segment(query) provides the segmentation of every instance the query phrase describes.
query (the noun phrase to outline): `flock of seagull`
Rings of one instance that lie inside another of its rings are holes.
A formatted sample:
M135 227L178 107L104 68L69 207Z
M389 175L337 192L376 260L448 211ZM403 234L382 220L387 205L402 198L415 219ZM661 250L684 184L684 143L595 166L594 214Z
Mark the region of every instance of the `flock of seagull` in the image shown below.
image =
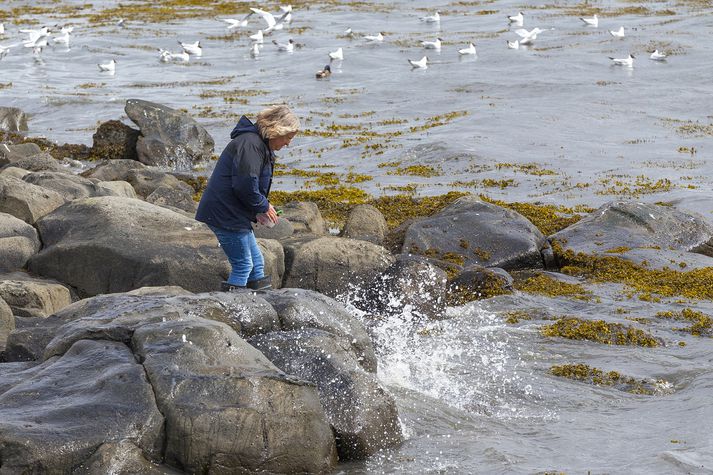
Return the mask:
M239 19L227 18L223 19L229 30L248 27L249 21L254 14L261 17L266 26L248 37L251 41L250 54L254 58L259 56L266 36L281 29L292 22L292 5L280 6L280 13L276 15L258 8L250 8L251 12ZM27 38L20 42L5 46L0 44L0 61L4 58L12 48L21 45L26 48L32 48L34 56L38 58L48 44L69 46L73 26L64 26L52 37L50 27L44 27L37 29L19 29L20 33L26 34ZM523 28L525 14L521 11L514 15L508 16L507 20L511 25L520 27L513 32L520 37L514 41L506 40L507 48L518 49L522 46L532 45L539 35L547 30L536 28L529 31ZM188 62L191 56L202 57L202 47L199 41L189 43L178 41L181 51L175 52L159 48L159 62ZM284 43L272 40L278 51L293 52L296 45L294 40L290 39ZM625 58L608 57L617 66L633 67L634 55L630 54ZM439 37L432 41L420 41L423 49L440 51L443 40ZM114 74L118 62L113 58L110 62L97 64L100 71ZM430 61L426 54L420 60L407 59L413 68L426 69ZM580 19L586 27L599 28L599 17L595 14L589 18L581 17ZM458 50L459 56L477 55L475 44L470 41L467 46ZM374 43L384 42L385 33L380 32L376 35L361 35L364 41ZM437 10L433 15L421 17L421 22L440 25L441 15ZM344 57L343 47L328 53L330 61L342 61ZM663 62L666 58L666 54L655 50L648 56L651 60ZM328 63L325 68L315 73L318 79L328 77L332 72ZM616 30L608 30L611 36L617 38L625 37L624 26ZM355 37L350 27L344 33L344 37ZM0 37L4 37L5 33L4 23L0 23ZM115 25L125 27L125 19L119 19Z

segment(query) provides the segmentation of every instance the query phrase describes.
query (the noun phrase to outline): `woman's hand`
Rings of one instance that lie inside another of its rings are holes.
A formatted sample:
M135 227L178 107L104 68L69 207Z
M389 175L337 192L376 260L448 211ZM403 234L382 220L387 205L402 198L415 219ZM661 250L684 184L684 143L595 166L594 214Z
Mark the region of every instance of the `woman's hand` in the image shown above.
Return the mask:
M270 203L268 211L265 213L270 220L274 223L276 224L278 221L278 216L276 210Z

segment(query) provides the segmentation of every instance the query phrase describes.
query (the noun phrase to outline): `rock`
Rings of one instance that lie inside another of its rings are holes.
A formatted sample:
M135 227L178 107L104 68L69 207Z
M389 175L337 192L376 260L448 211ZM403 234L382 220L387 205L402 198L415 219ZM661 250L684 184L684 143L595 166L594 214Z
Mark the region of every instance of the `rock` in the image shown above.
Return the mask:
M88 178L94 178L103 181L126 181L128 176L129 171L139 169L146 169L146 166L140 162L126 159L117 159L102 162L97 166L82 173L81 176Z
M166 418L165 463L191 473L247 473L261 471L272 473L319 473L329 471L337 463L335 442L314 386L283 373L226 325L197 318L188 320L160 322L141 326L133 333L132 346L142 362L154 390L158 406Z
M0 275L0 297L6 301L10 306L14 315L25 317L47 317L72 303L72 296L70 291L66 286L54 281L30 277L26 274L17 272L9 274Z
M286 219L292 224L294 234L308 233L318 236L328 235L328 229L316 204L312 202L290 202L281 207L283 212L282 217Z
M371 284L367 286L362 297L355 300L353 304L361 309L374 313L401 314L405 312L410 313L419 318L432 319L440 318L445 310L447 274L441 269L419 256L399 255L394 263L386 269L382 275L377 276Z
M137 141L140 135L139 131L117 120L110 120L99 125L93 136L93 143L91 151L93 156L111 160L117 159L132 160L138 160L137 151Z
M101 196L116 196L137 199L137 194L131 184L125 181L100 181L95 185L102 190L103 190Z
M65 200L59 193L9 176L0 175L0 212L8 213L30 224L34 224L38 219L54 210L64 204Z
M322 237L314 239L291 239L283 242L285 253L285 275L282 286L311 289L334 297L371 281L380 274L394 261L394 257L384 248L365 241L334 237Z
M160 187L182 190L192 196L193 190L189 185L179 180L172 175L155 169L136 169L127 171L126 179L133 187L138 195L142 197L147 197Z
M30 143L14 144L0 144L0 166L6 165L16 160L23 158L41 154L42 151L37 144L29 142Z
M13 107L6 107L2 106L0 109L0 130L11 132L27 131L28 129L26 114L21 109Z
M54 278L75 288L81 296L92 296L100 293L121 292L147 286L177 285L194 292L216 290L229 273L229 265L212 232L203 224L168 210L139 200L117 197L95 197L73 201L38 221L37 226L45 247L41 252L31 258L27 268L40 275Z
M23 179L27 174L32 173L27 170L16 167L10 166L0 170L0 175L9 176L19 179Z
M2 168L12 167L24 169L30 171L54 171L58 172L69 173L63 165L59 161L55 159L48 153L44 152L38 154L19 158L8 163Z
M507 270L527 268L543 268L542 250L549 248L547 240L535 226L517 212L488 203L471 196L460 198L437 214L413 223L407 230L402 251L450 260L457 260L459 264L466 266L477 264L489 267L501 267Z
M262 239L258 238L257 241L263 256L265 265L264 272L266 276L271 276L271 284L274 289L278 289L282 287L282 282L285 272L285 258L283 246L279 241L272 239Z
M64 197L66 201L94 196L102 196L107 194L107 190L101 188L91 181L87 179L77 175L59 172L43 171L38 172L33 172L23 177L23 181L55 191Z
M146 197L146 201L161 206L171 206L194 214L197 208L197 204L193 199L192 188L190 191L183 188L180 189L168 186L160 186Z
M0 394L0 457L3 473L69 473L88 458L107 440L128 440L138 446L146 454L155 459L161 459L164 419L157 409L152 388L148 383L146 373L125 344L112 342L84 340L78 342L63 356L47 360L27 379Z
M5 361L14 362L41 361L46 347L53 338L57 330L63 323L60 319L51 316L47 318L33 318L15 317L15 330L10 333L7 338L5 350Z
M210 159L214 148L214 140L201 125L184 113L156 103L135 99L130 99L126 101L125 111L129 117L139 128L141 132L136 145L138 160L145 164L190 170L194 163Z
M15 319L9 305L0 297L0 352L4 351L6 347L6 343L8 336L15 328Z
M23 268L26 264L30 257L39 251L41 246L37 232L35 228L18 218L6 213L0 213L0 270L13 270Z
M170 287L154 287L141 289L127 293L101 295L80 301L63 309L48 319L48 323L56 326L51 341L43 340L45 344L43 353L45 358L62 354L77 341L84 339L105 339L129 344L135 330L145 324L201 317L228 325L235 331L246 336L273 331L280 329L280 323L276 312L267 301L251 292L218 292L194 295L185 292L177 293ZM43 338L42 332L37 333Z
M386 221L383 215L374 205L365 204L354 206L350 212L345 225L342 235L349 238L363 240L379 245L383 245L388 228Z
M294 227L290 221L282 217L278 217L278 222L271 228L261 225L253 224L253 227L256 238L260 238L280 240L288 238L294 234Z
M282 329L286 331L297 330L308 328L323 330L349 341L356 360L366 371L375 373L377 368L377 361L371 340L364 326L357 319L347 312L342 304L324 295L312 291L301 289L282 289L266 292L263 296L273 307L277 312Z
M316 384L319 391L320 401L335 432L340 460L363 459L383 449L398 445L403 440L395 401L380 385L375 375L367 372L357 363L347 339L317 329L305 329L297 331L271 333L253 338L249 341L278 367L284 371Z
M713 226L698 214L684 212L672 207L640 203L632 201L614 201L604 205L578 222L551 236L550 240L560 243L564 250L593 255L618 257L638 263L645 261L651 268L679 268L681 261L686 269L705 267L713 267Z
M486 268L476 264L467 267L455 277L449 281L449 305L462 305L471 301L478 300L512 292L513 277L506 271L500 268Z
M86 461L73 471L71 475L103 475L107 474L118 475L178 475L184 473L163 465L159 465L146 459L141 449L131 442L126 440L115 442L107 442L101 445L97 451Z

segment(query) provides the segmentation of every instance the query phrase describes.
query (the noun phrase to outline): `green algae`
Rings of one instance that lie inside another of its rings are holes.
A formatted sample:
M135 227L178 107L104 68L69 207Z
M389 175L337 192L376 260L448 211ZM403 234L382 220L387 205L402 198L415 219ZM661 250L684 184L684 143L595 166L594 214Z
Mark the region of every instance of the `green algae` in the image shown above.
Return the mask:
M679 328L678 330L687 332L694 336L705 337L713 337L713 320L710 316L698 311L693 310L689 308L685 308L681 312L665 311L656 313L656 317L668 319L672 319L678 321L683 321L691 323L691 326L687 328Z
M631 291L646 294L657 294L667 297L683 297L691 299L713 299L713 268L702 268L685 271L678 271L667 268L659 269L650 269L642 265L631 262L615 256L594 256L563 249L559 242L553 240L552 247L562 273L589 278L596 282L609 282L622 283Z
M665 387L670 384L663 380L652 381L648 380L638 380L632 377L626 376L616 371L612 371L606 372L600 369L581 363L577 364L554 365L549 369L550 374L559 377L573 380L597 386L606 386L633 394L642 395L656 395L662 392L660 388Z
M515 289L523 292L532 293L554 297L566 297L584 301L588 301L592 299L592 294L581 285L568 283L557 280L544 274L540 274L514 284Z
M603 320L585 320L574 317L562 317L552 324L541 327L541 334L546 337L557 337L575 340L585 340L604 344L649 347L658 347L662 342L644 330L615 323L609 323Z
M424 177L433 177L442 175L442 171L430 166L424 165L412 165L406 167L398 168L394 170L387 172L388 175L417 176Z

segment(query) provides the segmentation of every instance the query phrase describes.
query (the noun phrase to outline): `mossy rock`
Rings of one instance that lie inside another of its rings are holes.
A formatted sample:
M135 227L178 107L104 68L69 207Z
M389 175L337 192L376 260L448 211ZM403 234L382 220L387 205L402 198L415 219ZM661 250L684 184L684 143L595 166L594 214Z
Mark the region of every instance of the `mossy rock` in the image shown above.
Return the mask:
M543 326L541 330L542 335L548 337L559 337L574 340L583 340L612 345L618 345L652 347L663 345L663 341L647 332L640 329L615 323L610 323L603 320L585 320L574 317L562 317L552 324Z
M663 380L638 379L624 375L616 371L610 371L606 372L600 369L592 367L583 363L575 364L555 365L551 367L549 372L553 375L559 377L574 380L597 386L609 386L621 391L627 392L640 395L651 395L660 394L668 392L663 389L670 387L670 383Z
M487 268L477 265L473 265L466 268L448 282L447 304L456 306L477 300L485 299L500 295L507 294L512 292L512 287L513 279L505 270L497 268Z

